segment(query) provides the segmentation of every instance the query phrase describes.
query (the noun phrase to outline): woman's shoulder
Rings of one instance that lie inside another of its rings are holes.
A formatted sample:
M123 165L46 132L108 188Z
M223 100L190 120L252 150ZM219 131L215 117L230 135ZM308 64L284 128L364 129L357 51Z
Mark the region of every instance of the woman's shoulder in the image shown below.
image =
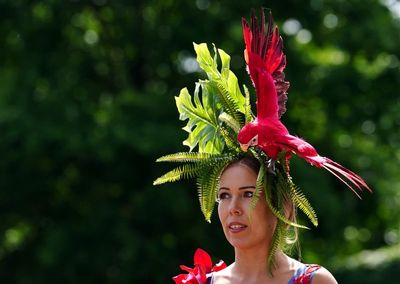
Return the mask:
M325 268L320 265L316 264L305 264L298 262L296 266L297 267L296 271L291 280L288 284L310 284L308 283L317 284L337 284L337 282L331 273Z
M295 272L292 277L288 283L291 284L337 284L337 282L331 273L327 269L322 266L318 264L305 264L296 260L291 259L292 266L291 264L292 269L291 270Z
M233 264L230 265L221 270L213 272L210 276L211 278L210 284L221 283L229 283L231 279L231 271Z
M312 284L337 284L337 282L333 275L325 268L320 266L320 268L314 272L314 275L313 279Z

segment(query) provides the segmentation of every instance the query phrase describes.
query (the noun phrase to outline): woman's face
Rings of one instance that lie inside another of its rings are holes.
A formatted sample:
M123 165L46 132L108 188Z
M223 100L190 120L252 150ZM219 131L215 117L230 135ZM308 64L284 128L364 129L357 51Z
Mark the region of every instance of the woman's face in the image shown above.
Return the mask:
M220 186L218 194L219 203L218 208L218 215L226 237L232 246L243 249L250 248L257 246L267 246L271 243L272 236L276 226L276 218L270 210L265 200L264 194L261 195L253 211L250 204L252 197L255 192L257 174L246 165L240 163L229 166L222 174L220 180Z

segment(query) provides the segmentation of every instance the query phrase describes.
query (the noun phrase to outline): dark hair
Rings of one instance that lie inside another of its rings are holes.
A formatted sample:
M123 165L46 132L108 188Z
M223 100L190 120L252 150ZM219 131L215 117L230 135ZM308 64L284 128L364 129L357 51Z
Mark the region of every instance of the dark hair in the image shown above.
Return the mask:
M260 169L260 163L256 158L249 156L241 155L236 159L230 162L224 169L221 174L226 170L231 167L237 165L244 165L253 170L255 174L259 174L258 173Z

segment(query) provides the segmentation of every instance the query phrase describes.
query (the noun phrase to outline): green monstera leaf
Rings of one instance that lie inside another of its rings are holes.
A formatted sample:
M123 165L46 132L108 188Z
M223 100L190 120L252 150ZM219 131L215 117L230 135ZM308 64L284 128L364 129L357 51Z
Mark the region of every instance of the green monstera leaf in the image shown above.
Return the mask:
M224 145L223 139L218 131L219 125L217 114L221 113L221 108L217 106L214 96L210 96L208 92L207 85L203 82L198 82L196 86L194 94L194 102L192 102L192 98L186 88L182 89L179 96L176 99L176 104L180 115L180 119L184 120L188 119L187 125L183 129L189 133L188 138L182 144L189 146L191 152L198 144L200 153L204 153L217 154L222 152ZM200 88L202 91L202 97L199 96Z
M191 152L197 145L199 148L198 152L203 153L217 154L222 153L226 140L226 132L223 128L223 124L225 124L237 133L239 128L243 126L244 122L245 106L245 98L241 92L239 87L237 78L230 69L230 56L220 49L216 49L214 45L214 55L213 57L205 43L199 44L194 44L194 48L196 52L199 65L205 72L208 78L207 80L200 80L197 82L193 97L189 93L187 88L182 89L178 97L176 97L176 103L180 116L180 120L188 120L187 124L183 129L189 133L188 137L182 144L189 146ZM221 64L220 71L218 68L218 54Z
M198 44L194 43L194 48L197 55L197 61L201 69L205 71L208 77L211 86L213 86L213 92L222 104L226 112L239 121L243 120L239 117L239 113L245 114L245 98L241 92L238 84L238 80L235 74L230 69L230 57L226 52L221 49L217 49L213 44L214 53L214 57L212 57L206 43ZM218 54L221 62L221 67L218 71ZM242 127L243 123L241 123Z

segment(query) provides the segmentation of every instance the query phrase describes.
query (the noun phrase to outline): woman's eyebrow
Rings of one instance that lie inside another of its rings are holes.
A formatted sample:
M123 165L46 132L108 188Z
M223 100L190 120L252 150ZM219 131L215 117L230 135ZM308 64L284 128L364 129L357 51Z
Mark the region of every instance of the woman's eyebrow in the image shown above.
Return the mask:
M238 190L252 189L256 189L256 187L254 186L243 186L238 188L240 189Z
M220 187L219 190L230 190L230 188L226 187Z
M252 189L256 189L256 187L254 186L250 186L250 185L248 186L243 186L238 188L239 190ZM220 187L219 190L230 190L230 188L226 187Z

